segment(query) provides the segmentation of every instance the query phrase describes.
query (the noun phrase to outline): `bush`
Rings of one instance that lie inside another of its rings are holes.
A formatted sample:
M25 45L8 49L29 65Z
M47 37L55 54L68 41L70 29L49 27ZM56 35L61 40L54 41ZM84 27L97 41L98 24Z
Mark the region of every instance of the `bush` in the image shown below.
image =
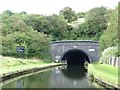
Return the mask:
M41 32L37 33L39 32L32 30L30 30L27 32L20 33L16 32L9 34L4 37L3 36L2 43L2 55L7 56L20 57L20 53L17 53L16 51L16 47L19 46L23 46L25 47L24 58L30 58L34 57L44 59L50 58L49 49L50 48L49 45L49 41L50 41L45 34L39 33Z
M100 45L101 51L105 49L106 48L114 46L117 46L119 41L119 36L118 32L119 34L118 30L119 32L118 27L118 20L119 22L118 17L118 8L114 8L116 9L113 9L111 13L109 15L108 23L107 30L101 35L100 40Z
M118 51L118 47L114 46L115 47L110 47L104 50L103 50L100 60L100 62L107 63L110 57L114 57L112 56L116 57L120 56L120 52Z

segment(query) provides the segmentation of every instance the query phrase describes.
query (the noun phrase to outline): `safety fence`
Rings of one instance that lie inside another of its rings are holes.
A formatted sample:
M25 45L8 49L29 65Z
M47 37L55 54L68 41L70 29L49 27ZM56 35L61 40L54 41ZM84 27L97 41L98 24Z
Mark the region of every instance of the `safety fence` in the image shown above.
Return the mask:
M112 66L119 67L120 67L120 57L110 57L107 63L108 64Z

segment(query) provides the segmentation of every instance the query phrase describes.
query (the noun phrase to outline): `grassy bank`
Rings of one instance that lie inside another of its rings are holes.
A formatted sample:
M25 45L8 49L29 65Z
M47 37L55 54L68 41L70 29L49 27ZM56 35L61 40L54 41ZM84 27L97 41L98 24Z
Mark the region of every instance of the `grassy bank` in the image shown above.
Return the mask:
M8 67L22 65L35 64L39 64L37 63L42 64L47 63L43 61L44 60L36 59L24 59L18 58L6 57L0 56L0 68L4 67Z
M102 80L111 84L117 86L119 85L120 87L120 81L117 79L119 79L118 76L119 76L118 71L119 73L120 68L111 66L110 65L102 64L89 64L88 67L88 74L91 75L92 75L100 79L101 80Z
M17 71L24 70L31 68L38 67L43 67L51 65L54 65L56 63L47 63L42 60L32 59L27 60L29 59L20 59L16 58L6 57L0 56L0 75L2 75L6 73Z

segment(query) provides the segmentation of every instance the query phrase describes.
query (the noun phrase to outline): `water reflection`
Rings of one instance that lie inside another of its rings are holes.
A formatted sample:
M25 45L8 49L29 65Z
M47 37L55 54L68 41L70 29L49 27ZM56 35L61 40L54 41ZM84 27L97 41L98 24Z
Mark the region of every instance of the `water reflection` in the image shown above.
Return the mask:
M62 69L62 72L64 75L65 76L68 78L73 79L81 79L85 77L86 71L84 67L83 66L73 65L69 65L68 64L67 69Z
M77 66L73 65L71 66L67 66L67 68L66 69L62 69L59 67L55 68L54 71L55 73L53 73L54 79L51 83L52 83L52 85L56 88L62 88L60 87L65 88L89 88L94 86L89 86L89 83L87 78L86 77L86 71L84 67L80 66ZM56 73L56 72L60 71L60 73Z
M24 80L22 79L18 80L16 82L16 88L24 88Z
M15 81L13 81L9 83L2 86L2 88L91 88L94 86L90 86L87 77L86 79L86 75L85 72L86 74L85 68L84 68L80 66L64 66L60 67L57 67L51 70L50 70L36 74L22 78Z

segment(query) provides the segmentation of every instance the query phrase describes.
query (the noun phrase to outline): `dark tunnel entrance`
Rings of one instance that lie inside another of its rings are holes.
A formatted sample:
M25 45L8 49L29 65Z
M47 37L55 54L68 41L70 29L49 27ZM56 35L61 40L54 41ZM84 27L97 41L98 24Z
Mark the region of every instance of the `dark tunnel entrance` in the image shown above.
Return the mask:
M78 49L73 49L71 50L70 50L64 53L62 59L60 60L65 61L63 60L67 61L67 64L70 65L82 65L83 66L86 60L89 64L90 62L88 55L83 51Z

